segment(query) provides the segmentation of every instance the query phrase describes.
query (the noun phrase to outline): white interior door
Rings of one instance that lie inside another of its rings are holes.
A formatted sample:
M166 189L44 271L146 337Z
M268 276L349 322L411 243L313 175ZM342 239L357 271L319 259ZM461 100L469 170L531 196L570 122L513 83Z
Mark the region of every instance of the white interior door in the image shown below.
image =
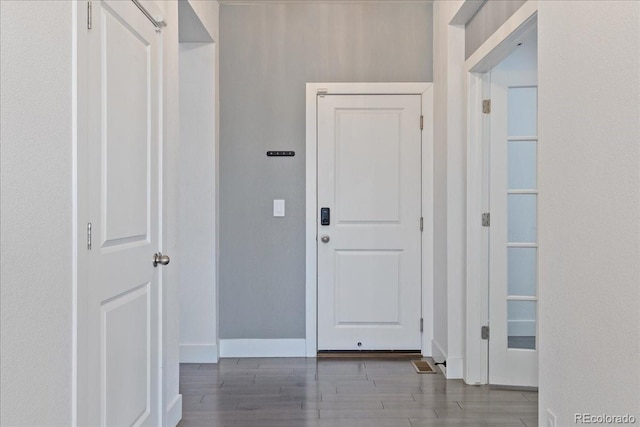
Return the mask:
M421 95L318 95L318 161L317 195L318 209L318 350L421 350L420 320L421 316ZM324 207L330 210L328 219L320 212Z
M160 348L159 328L161 271L152 265L152 256L159 251L161 149L159 128L160 58L161 35L156 32L153 25L131 1L94 1L92 27L88 32L89 64L89 216L91 224L91 247L89 251L88 315L89 371L89 424L106 426L160 426Z
M491 72L490 204L491 220L489 235L489 317L490 327L489 350L489 383L494 384L520 386L538 386L537 295L537 117L537 38L534 30L514 52Z

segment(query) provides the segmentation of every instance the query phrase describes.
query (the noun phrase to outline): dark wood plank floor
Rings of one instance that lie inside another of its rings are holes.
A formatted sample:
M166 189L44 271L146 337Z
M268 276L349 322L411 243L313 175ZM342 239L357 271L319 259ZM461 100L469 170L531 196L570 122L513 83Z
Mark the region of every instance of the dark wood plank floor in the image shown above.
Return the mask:
M258 359L223 359L217 364L182 364L180 372L180 392L183 396L183 418L179 427L207 426L260 427L416 427L420 426L509 427L537 426L537 393L491 389L487 386L469 386L458 380L446 380L442 374L417 374L408 360L331 360L296 358L262 358Z

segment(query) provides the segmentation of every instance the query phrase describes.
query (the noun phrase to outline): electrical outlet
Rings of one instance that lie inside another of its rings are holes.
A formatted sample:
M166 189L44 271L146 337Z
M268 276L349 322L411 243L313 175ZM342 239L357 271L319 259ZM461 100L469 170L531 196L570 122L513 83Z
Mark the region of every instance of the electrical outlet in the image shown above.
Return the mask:
M552 413L550 409L547 409L546 412L546 427L557 427L557 420L555 414Z

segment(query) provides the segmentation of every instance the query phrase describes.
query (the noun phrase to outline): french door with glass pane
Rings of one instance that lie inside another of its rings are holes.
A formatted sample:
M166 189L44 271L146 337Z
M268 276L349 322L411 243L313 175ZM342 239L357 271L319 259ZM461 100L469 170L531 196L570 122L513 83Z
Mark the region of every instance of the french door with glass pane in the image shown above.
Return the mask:
M491 215L489 234L489 317L490 327L489 350L489 383L494 384L520 386L537 386L538 379L537 324L537 203L538 199L537 180L537 67L535 38L529 38L523 45L491 72L491 90L490 193L489 200Z

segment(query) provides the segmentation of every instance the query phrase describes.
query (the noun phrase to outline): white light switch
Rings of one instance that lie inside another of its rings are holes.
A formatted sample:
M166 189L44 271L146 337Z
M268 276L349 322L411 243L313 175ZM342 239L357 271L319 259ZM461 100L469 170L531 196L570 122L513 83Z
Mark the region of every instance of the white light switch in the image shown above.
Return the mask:
M284 217L285 215L285 200L279 199L274 199L273 202L273 216L276 217Z

